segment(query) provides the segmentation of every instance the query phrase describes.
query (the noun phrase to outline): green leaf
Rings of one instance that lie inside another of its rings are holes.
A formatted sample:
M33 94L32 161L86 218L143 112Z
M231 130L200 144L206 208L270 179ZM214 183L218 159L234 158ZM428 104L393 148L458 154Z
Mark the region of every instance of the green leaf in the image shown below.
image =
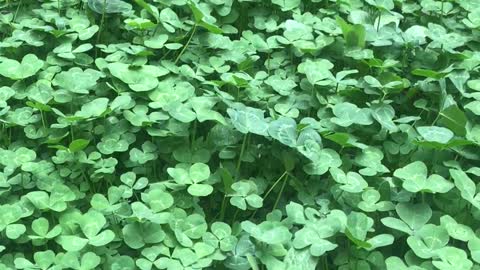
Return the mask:
M418 127L417 130L422 138L426 141L429 142L437 143L442 144L446 144L454 137L454 133L450 130L449 129L435 126L421 126L423 127Z
M414 69L412 72L413 75L425 77L434 79L439 80L446 76L449 73L445 72L437 72L432 70L424 69Z
M89 238L93 238L94 237L100 232L104 225L105 225L106 221L105 217L101 213L92 210L83 215L79 223L83 233Z
M342 162L338 153L331 149L322 149L312 157L312 163L305 165L304 170L309 174L318 175L322 175L327 172L331 168L339 168Z
M87 103L82 106L80 111L79 111L74 115L83 118L93 118L101 116L107 109L109 101L109 99L107 98L97 98Z
M70 152L77 152L82 150L86 148L90 142L89 140L82 139L78 139L73 141L69 144L69 148Z
M440 112L440 117L438 122L454 132L457 136L465 136L466 132L466 125L468 120L464 112L459 109L456 105L452 105L445 109ZM469 110L468 104L464 107Z
M423 259L427 259L432 257L436 255L439 250L445 246L448 242L449 238L447 231L442 227L431 224L427 224L420 229L416 235L407 237L407 242L409 246L413 251L415 255Z
M472 112L476 115L479 115L480 117L480 101L473 101L465 105L465 109L466 109Z
M440 219L441 225L446 229L450 237L462 241L467 242L470 240L475 238L475 234L471 228L465 225L457 223L453 218L447 215L440 217Z
M469 260L465 251L455 247L445 247L437 251L437 255L441 260L435 260L432 262L434 266L441 270L454 269L471 269L473 263Z
M227 109L227 112L230 117L235 128L242 133L252 133L260 135L266 136L268 128L268 124L264 118L264 111L251 107L247 107L242 104L236 104L235 108L231 108Z
M305 73L309 82L313 85L328 85L331 83L329 79L333 77L333 75L330 71L334 66L329 60L322 59L315 61L308 60L297 67L300 73Z
M383 104L375 104L370 107L372 117L378 122L386 129L392 133L398 131L398 129L397 125L393 122L393 118L395 117L395 112L394 108L390 105L385 104L381 103Z
M23 57L21 63L15 60L9 59L4 59L0 64L0 75L9 78L13 80L21 80L33 76L43 67L44 63L41 59L40 61L37 56L33 54L28 54Z
M280 6L282 11L288 11L296 8L300 5L301 1L299 0L272 0L272 3L277 5Z
M83 249L87 244L89 239L85 239L74 235L62 235L55 239L62 247L64 250L69 251L79 251Z
M68 71L64 71L56 75L52 81L53 85L60 87L73 93L82 94L88 94L90 90L96 86L98 80L104 75L100 72L92 69L83 70L77 67L72 67Z
M17 239L26 232L26 227L22 224L9 224L11 225L7 225L6 230L5 232L7 237L10 239Z
M111 0L107 1L101 0L88 0L88 6L95 12L99 14L103 14L103 12L108 13L121 13L130 11L132 8L132 6L126 2L122 0Z
M270 245L279 244L286 242L290 239L292 235L286 227L276 225L271 222L264 222L259 225L255 225L255 224L249 221L245 221L241 223L242 228L249 233L255 238Z
M160 212L165 210L172 206L174 204L174 200L173 196L166 192L162 190L158 189L154 189L149 192L148 193L148 198L147 202L152 210L155 212Z
M333 107L333 112L336 117L331 118L332 122L343 127L348 127L353 124L364 125L369 125L373 123L371 116L371 112L370 109L364 108L359 108L354 104L346 102L337 104Z
M280 117L280 118L269 123L268 132L271 137L286 145L291 147L295 147L297 142L297 124L293 119L284 117Z
M366 238L367 233L369 229L373 226L373 219L370 218L364 214L359 212L353 212L349 214L347 221L347 228L351 235L352 236L357 239L363 242Z
M434 193L446 193L454 187L453 183L450 182L443 178L442 176L434 174L427 178L427 168L425 164L419 160L415 162L411 163L402 168L398 169L394 172L394 176L400 178L404 180L403 187L407 190L414 193L418 192L423 191Z
M112 75L127 84L128 84L131 89L136 92L142 92L149 91L153 89L158 86L159 82L157 78L165 75L169 73L166 69L156 66L148 65L144 65L141 67L134 67L123 63L117 62L115 63L111 63L107 66Z
M205 20L206 15L198 8L196 3L189 1L189 6L194 16L194 17L196 24L215 34L222 34L223 32L220 28L213 24L206 21Z
M344 39L345 39L347 47L360 48L364 48L365 46L366 31L364 26L362 25L357 24L353 25L348 23L339 16L335 16L336 20L337 23L340 27L342 31Z
M429 221L432 216L432 210L428 205L424 204L398 203L396 207L396 211L398 215L411 229L415 231L420 229Z
M476 186L475 184L466 173L460 170L454 169L450 169L449 171L451 176L454 180L455 185L460 192L461 196L466 200L471 202L473 201L476 194Z
M190 185L187 190L189 194L193 195L191 196L201 197L210 195L213 191L213 187L209 185L205 184L192 184L194 185Z

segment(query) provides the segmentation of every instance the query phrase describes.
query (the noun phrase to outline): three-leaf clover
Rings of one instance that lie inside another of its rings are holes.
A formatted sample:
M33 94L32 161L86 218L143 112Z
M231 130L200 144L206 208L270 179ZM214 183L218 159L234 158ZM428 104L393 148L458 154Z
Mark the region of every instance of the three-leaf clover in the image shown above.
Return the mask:
M210 176L210 169L208 165L203 163L196 163L191 165L188 169L180 167L176 168L169 168L167 171L176 183L182 185L188 185L187 191L192 195L200 197L207 196L212 193L213 189L211 185L201 183L207 180Z
M422 161L416 161L394 171L394 176L403 180L403 188L409 191L414 193L419 192L442 193L446 193L454 187L454 183L450 182L441 176L437 174L433 174L427 177L427 167Z

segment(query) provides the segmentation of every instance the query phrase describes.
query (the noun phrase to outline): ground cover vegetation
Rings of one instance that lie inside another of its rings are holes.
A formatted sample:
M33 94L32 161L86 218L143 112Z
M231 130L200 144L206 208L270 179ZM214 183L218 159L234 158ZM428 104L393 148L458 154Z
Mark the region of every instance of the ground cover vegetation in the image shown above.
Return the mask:
M480 0L120 0L2 0L0 16L0 269L78 269L144 270L157 269L313 270L318 269L459 270L480 269L480 197L477 186L480 179Z

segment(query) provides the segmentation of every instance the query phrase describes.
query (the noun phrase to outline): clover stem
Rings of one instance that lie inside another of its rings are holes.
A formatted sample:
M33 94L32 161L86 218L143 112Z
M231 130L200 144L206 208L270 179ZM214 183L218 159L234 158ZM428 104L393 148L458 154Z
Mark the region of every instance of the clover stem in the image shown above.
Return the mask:
M42 125L45 130L46 128L46 122L44 114L42 110L40 110Z
M240 172L241 164L245 148L247 140L249 133L246 133L244 136L240 152L236 167L235 174L235 179L238 179Z
M326 253L325 256L324 254L322 261L323 259L324 269L326 270L330 269L328 267L328 261Z
M11 127L6 126L6 124L2 124L2 134L4 134L7 136L2 136L2 141L6 144L7 148L10 144L10 137L11 137L10 133Z
M268 196L273 190L276 186L288 173L288 171L285 171L274 183L270 188L265 194L262 199L263 200L265 200ZM253 214L251 215L249 219L252 219L256 214L258 210L255 210Z
M191 141L191 147L193 147L195 142L196 136L197 126L197 122L195 119L194 121L192 134Z
M106 189L108 193L108 189L113 185L111 179L111 177L109 176L106 177L107 180L108 188Z
M377 24L377 28L376 26L377 33L379 31L381 19L382 15L382 13L383 12L379 11L378 21Z
M192 29L191 33L187 42L175 60L175 62L173 63L177 64L177 63L182 55L183 55L185 51L189 45L195 33L197 28L197 24L195 23Z
M152 159L152 166L154 178L157 179L157 171L156 164L155 160L156 162L155 158L153 161Z
M96 193L97 193L95 187L95 185L94 185L92 180L87 178L87 177L84 172L83 170L82 173L82 178L83 178L85 182L89 183L91 187L93 192Z
M439 112L434 120L431 125L433 125L431 126L435 125L441 115L441 113Z
M278 194L273 207L272 210L272 211L276 209L279 202L282 194L283 194L284 189L288 179L288 173L284 178L281 188Z
M238 207L234 213L231 224L233 225L238 215L240 209Z
M384 100L387 94L382 88L382 90L383 94L381 100L379 100L383 103Z
M222 201L220 213L220 218L218 218L222 221L224 220L226 208L226 203L227 197L226 193L225 193Z
M270 52L268 52L267 55L267 62L266 60L267 66L267 73L270 77Z
M74 133L73 124L70 125L70 130L71 140L73 143L74 139Z
M15 22L16 18L21 7L23 3L23 0L20 0L14 15L12 21L12 23Z
M103 28L105 20L106 8L106 0L104 0L103 3L102 14L99 29L97 34L96 45L100 43L101 39L102 31L103 33ZM98 48L96 48L95 51L95 58L97 58L98 52Z
M271 187L265 194L263 197L263 199L264 201L273 190L280 181L286 176L288 172L286 170L274 183Z
M59 15L61 16L61 0L57 0L57 7Z

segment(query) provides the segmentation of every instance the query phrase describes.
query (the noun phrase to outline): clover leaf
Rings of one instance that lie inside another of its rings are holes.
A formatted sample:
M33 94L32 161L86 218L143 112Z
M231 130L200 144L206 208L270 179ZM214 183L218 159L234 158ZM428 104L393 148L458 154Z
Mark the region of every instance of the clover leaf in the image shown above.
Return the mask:
M43 66L44 62L37 57L36 55L32 54L28 54L23 57L21 63L15 60L9 59L4 59L0 64L0 75L9 78L13 80L22 80L35 75Z
M111 63L107 66L112 75L127 84L128 84L131 89L136 92L143 92L151 90L155 88L160 84L157 78L168 74L168 70L157 66L145 65L141 67L133 67L127 64L116 62L118 63Z
M73 67L67 71L64 71L56 75L52 83L56 86L74 93L81 94L88 94L90 89L97 85L97 81L104 75L100 72L92 69L83 70L77 67Z
M343 190L352 193L359 193L363 191L364 189L368 187L368 183L365 181L361 175L355 172L349 172L346 174L340 169L333 167L329 169L332 176L337 183L342 184L340 187Z
M231 189L233 190L233 194L229 194L230 198L230 203L240 209L245 210L247 209L247 205L254 208L259 208L263 206L263 199L257 193L257 187L254 182L250 181L239 181L231 185Z
M446 193L454 187L454 184L448 181L440 175L434 174L427 177L427 168L425 164L420 161L416 161L394 171L394 176L400 178L404 180L403 187L407 190L411 192L425 192L423 191L434 193Z
M337 168L341 166L342 162L338 153L331 149L324 148L326 149L322 149L313 155L312 159L312 163L305 165L304 169L308 174L317 175L322 175L327 172L331 168Z
M227 109L227 112L230 117L235 128L242 133L252 133L260 135L266 136L268 127L268 123L264 118L264 112L261 110L245 106L242 104L235 104L233 108Z
M428 205L424 204L418 204L402 203L396 205L395 209L398 215L401 219L390 217L383 218L381 221L385 226L398 230L399 230L411 235L416 231L420 230L430 219L432 216L432 210Z
M330 119L332 122L343 127L347 127L353 124L364 125L369 125L373 123L370 110L365 108L361 109L354 104L348 103L338 103L333 108L333 112L336 117Z
M276 244L281 244L287 242L292 236L288 229L277 222L266 221L258 225L255 224L249 221L244 221L241 225L243 230L247 232L253 237L262 242L273 245Z
M121 13L130 11L132 8L132 6L126 2L122 0L102 1L104 0L88 0L88 6L94 11L99 14L106 13Z

